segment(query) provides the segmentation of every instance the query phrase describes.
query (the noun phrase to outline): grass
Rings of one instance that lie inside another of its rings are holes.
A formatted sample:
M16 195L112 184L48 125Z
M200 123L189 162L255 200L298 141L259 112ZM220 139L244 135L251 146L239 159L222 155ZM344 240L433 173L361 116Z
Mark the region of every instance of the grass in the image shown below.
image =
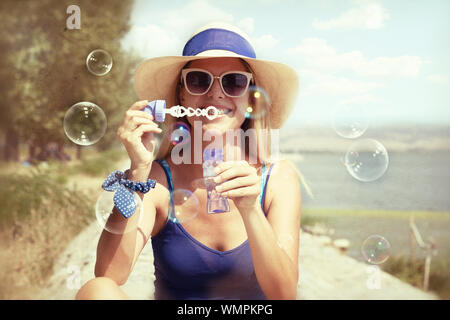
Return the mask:
M122 151L110 151L102 153L89 153L81 160L64 164L51 162L43 166L25 168L19 164L2 164L0 174L0 202L2 206L0 218L0 299L34 299L53 272L53 265L56 259L74 237L95 219L94 207L95 201L95 195L72 186L68 183L75 175L78 180L87 180L91 177L104 178L112 171L116 169L117 163L123 159Z
M417 259L412 260L406 256L402 256L394 257L396 256L390 258L382 265L382 269L403 281L423 290L424 288L424 279L425 259ZM438 260L435 258L431 260L429 279L428 291L434 292L442 299L450 300L450 257L448 256Z

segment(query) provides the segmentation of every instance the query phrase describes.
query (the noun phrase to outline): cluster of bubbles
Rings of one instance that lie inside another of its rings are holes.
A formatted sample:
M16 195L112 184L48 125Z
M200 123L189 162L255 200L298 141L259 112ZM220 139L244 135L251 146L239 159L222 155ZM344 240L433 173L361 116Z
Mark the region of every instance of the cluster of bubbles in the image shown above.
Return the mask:
M107 119L105 113L99 106L92 102L87 101L83 101L74 104L66 111L63 122L63 128L66 135L73 143L83 146L87 146L95 144L104 136L107 126ZM114 234L122 234L136 229L142 216L142 203L140 197L135 194L136 207L135 218L129 220L127 224L124 224L116 218L122 218L118 215L111 219L110 218L114 208L114 192L102 191L95 205L95 211L97 222L100 228ZM86 66L88 71L92 74L99 77L108 74L112 67L113 63L111 55L106 50L98 49L89 53L86 59Z
M343 159L343 162L349 174L355 179L362 182L372 182L382 177L387 170L389 163L389 158L388 153L383 144L374 139L365 138L367 139L359 139L350 144ZM359 138L365 133L369 126L368 115L367 109L363 106L353 104L351 105L342 105L335 108L332 112L332 125L335 132L340 136L347 139L355 139ZM378 265L386 262L389 257L391 245L387 239L380 235L370 235L363 243L361 247L361 252L364 258L368 263Z
M389 163L389 157L386 148L378 141L374 139L362 139L354 142L349 146L343 159L343 163L351 176L356 179L363 182L369 182L374 181L382 177L387 170ZM332 113L332 125L335 132L341 137L349 139L355 139L361 137L366 131L369 125L368 117L368 113L365 107L357 105L343 105L335 108Z
M94 144L100 140L106 132L107 122L105 114L99 106L91 102L85 102L79 102L71 106L66 112L63 124L65 134L71 141L79 145L86 146ZM103 76L110 72L113 64L112 57L107 51L100 49L96 49L89 53L86 59L86 66L89 72L96 76Z
M365 259L368 263L378 265L383 263L387 261L389 257L391 245L390 245L389 241L382 236L378 235L370 235L363 243L361 249L362 254Z

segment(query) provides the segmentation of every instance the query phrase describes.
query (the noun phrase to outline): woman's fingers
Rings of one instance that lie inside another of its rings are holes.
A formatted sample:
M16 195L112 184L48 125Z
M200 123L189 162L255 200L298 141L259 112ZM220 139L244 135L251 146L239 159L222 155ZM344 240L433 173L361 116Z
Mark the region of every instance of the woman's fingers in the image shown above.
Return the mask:
M260 180L259 176L255 175L247 175L249 176L238 177L224 182L220 185L216 186L216 190L219 192L225 192L234 189L236 189L244 187L256 185L260 184Z
M133 136L138 137L140 137L145 133L151 132L156 133L160 133L163 131L159 127L154 124L142 124L133 131Z
M235 198L247 196L254 196L259 195L260 191L259 187L257 185L253 185L251 186L250 186L238 188L223 192L220 192L221 195L224 196L231 198Z
M157 126L152 120L147 117L143 117L139 115L138 116L134 116L127 121L126 122L124 125L124 129L129 131L133 131L134 130L139 126L143 124L152 124L156 126Z
M127 110L131 111L129 110L140 110L145 107L148 103L150 101L146 100L141 100L136 102Z
M253 167L249 165L246 161L230 161L224 162L219 164L215 169L217 176L214 180L217 183L237 177L242 176L253 175L257 175L257 170Z

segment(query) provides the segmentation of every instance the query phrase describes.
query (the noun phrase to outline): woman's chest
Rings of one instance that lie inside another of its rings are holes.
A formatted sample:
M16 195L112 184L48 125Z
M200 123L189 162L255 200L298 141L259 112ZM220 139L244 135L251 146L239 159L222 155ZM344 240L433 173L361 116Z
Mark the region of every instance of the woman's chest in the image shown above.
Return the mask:
M202 190L191 191L187 189L180 188L174 190L168 202L167 207L157 214L153 234L159 233L165 226L167 222L180 224L187 234L205 246L214 250L221 251L227 251L236 248L246 241L247 237L246 230L239 212L231 199L227 199L231 210L229 212L210 214L207 213L207 198L206 191Z

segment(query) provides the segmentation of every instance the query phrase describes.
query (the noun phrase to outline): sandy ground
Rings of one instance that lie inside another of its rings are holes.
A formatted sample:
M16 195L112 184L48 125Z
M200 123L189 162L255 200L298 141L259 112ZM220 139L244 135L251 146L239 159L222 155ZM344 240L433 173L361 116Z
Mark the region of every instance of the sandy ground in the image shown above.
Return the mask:
M326 300L330 299L343 300L357 300L384 299L395 300L399 299L412 300L422 300L439 299L435 294L424 292L382 271L375 266L360 262L346 255L332 245L329 238L312 234L302 231L300 236L299 277L297 299L302 300ZM94 277L94 269L96 254L96 247L101 231L96 222L95 222L78 235L68 246L57 261L54 267L54 274L49 280L47 287L40 294L39 299L60 300L67 300L74 299L78 289L86 282ZM122 288L132 299L139 300L154 299L154 275L153 254L150 240L143 250L127 282Z

